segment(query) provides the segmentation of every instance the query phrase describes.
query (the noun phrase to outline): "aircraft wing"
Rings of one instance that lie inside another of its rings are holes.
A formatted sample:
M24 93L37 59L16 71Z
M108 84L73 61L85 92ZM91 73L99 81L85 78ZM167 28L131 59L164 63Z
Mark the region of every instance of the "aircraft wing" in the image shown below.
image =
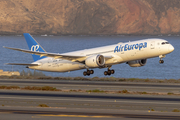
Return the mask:
M42 57L44 56L48 57L52 57L56 59L59 59L57 58L62 59L69 60L75 62L75 61L80 62L84 61L85 60L87 56L79 56L71 55L59 54L55 53L43 52L37 52L23 49L15 48L8 47L2 46L5 48L14 50L23 52L33 54L38 55Z
M33 64L21 63L6 63L6 65L18 65L31 66L40 66L37 64Z

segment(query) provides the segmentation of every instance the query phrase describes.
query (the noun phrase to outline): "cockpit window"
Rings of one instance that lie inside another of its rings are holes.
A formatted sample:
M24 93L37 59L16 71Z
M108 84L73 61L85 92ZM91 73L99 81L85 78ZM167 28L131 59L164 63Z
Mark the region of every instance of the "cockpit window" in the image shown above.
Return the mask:
M163 45L168 44L170 43L168 42L162 42L161 44Z

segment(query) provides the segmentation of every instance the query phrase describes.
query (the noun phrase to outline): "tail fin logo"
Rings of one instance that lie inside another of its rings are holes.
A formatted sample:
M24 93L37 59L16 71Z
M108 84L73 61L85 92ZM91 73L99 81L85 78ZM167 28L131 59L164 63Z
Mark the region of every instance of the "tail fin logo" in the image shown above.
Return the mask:
M39 45L34 45L31 47L31 51L38 52L39 52L38 49L39 49Z

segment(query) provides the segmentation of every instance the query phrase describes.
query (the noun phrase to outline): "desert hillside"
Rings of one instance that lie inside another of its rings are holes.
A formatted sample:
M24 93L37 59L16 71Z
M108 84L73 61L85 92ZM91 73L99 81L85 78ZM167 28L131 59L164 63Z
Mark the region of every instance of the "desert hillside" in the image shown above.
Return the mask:
M21 34L25 32L28 32L32 34L54 34L58 35L63 34L137 34L135 35L144 34L149 34L153 35L162 34L180 34L180 0L0 0L0 34Z

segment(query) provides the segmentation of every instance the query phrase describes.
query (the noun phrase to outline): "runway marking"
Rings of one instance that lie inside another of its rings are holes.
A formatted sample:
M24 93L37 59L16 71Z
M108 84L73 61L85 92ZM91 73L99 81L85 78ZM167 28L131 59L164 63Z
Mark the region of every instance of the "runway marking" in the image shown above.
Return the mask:
M45 98L45 100L51 100L66 101L79 101L94 102L114 102L115 100L90 100L76 99L78 100L74 99L73 100L71 99L57 99ZM146 103L153 104L151 103L156 104L154 103L159 104L169 104L167 105L172 104L180 104L178 103L171 103L167 102L163 103L162 101L158 102L157 101L153 102L144 102L140 101L142 102L132 101L126 101L128 100L124 101L118 101L116 100L116 104L117 102L122 103ZM29 98L15 97L0 97L1 98L3 99L4 98L8 99L6 98L11 99L20 99L23 100L21 99L27 100L25 99L29 100L27 99L32 100L44 100L44 98Z
M53 117L77 117L90 118L117 118L113 116L95 116L81 115L65 115L61 114L63 115L37 115L40 116Z
M41 118L43 116L32 116L32 118Z

